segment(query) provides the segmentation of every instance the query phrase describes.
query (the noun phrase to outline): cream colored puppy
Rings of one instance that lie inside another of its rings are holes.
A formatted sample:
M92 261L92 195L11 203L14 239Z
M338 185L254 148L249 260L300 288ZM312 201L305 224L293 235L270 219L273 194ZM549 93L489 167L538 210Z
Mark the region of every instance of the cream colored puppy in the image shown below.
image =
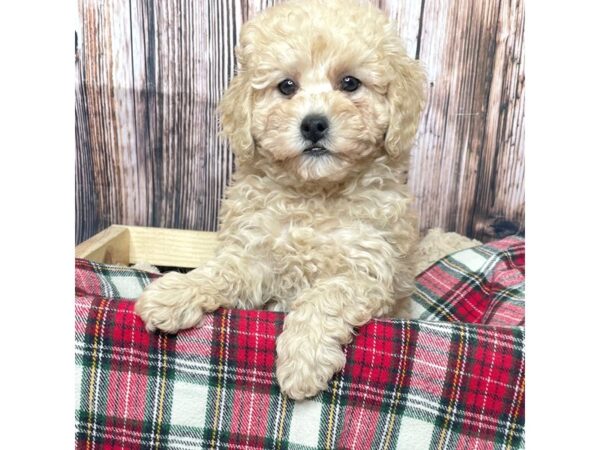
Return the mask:
M273 7L243 26L237 52L238 70L220 105L223 127L236 157L237 170L220 212L219 246L213 261L187 274L169 273L150 285L136 303L136 310L150 331L158 329L171 333L200 324L204 314L219 308L270 308L287 312L282 333L277 339L277 377L282 391L294 400L310 397L325 389L332 375L343 367L346 359L341 345L351 342L354 330L374 317L406 315L407 301L414 284L413 252L419 234L406 183L409 155L424 102L424 74L418 63L408 57L393 25L380 10L341 0L301 0Z

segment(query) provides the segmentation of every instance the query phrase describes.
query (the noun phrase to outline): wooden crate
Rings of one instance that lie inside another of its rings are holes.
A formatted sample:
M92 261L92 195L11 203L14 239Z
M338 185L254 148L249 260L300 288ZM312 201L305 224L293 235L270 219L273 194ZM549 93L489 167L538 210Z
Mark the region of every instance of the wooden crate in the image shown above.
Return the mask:
M216 233L211 232L117 225L113 225L76 246L75 257L103 263L128 265L142 262L164 267L197 268L213 256L216 243Z

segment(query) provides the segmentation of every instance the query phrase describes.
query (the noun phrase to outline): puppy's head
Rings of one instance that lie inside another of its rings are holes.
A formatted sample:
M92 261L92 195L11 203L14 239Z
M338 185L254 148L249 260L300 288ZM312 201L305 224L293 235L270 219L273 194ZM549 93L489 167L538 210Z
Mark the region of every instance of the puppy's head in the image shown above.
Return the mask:
M361 170L378 156L406 160L416 132L419 118L424 102L424 74L417 62L408 57L393 25L382 12L372 7L361 6L350 0L304 0L290 2L270 9L243 26L237 51L238 70L220 105L224 132L229 137L238 165L253 164L260 167L272 177L287 182L340 181Z

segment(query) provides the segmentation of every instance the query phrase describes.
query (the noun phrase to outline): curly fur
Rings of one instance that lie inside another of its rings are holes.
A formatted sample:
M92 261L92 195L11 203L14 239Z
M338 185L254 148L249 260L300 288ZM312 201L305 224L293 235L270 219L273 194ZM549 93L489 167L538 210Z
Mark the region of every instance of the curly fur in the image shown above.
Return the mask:
M229 187L220 214L219 246L213 261L185 275L170 273L150 285L137 302L136 309L149 330L159 329L171 333L200 324L204 313L220 307L261 308L266 307L287 312L282 333L277 340L277 377L282 391L293 399L304 399L324 390L333 374L344 366L345 358L341 346L351 341L354 329L376 316L408 316L408 297L413 289L415 269L413 259L418 238L418 228L406 182L410 150L424 103L425 75L417 62L408 57L393 25L380 10L345 0L302 0L275 6L243 26L237 51L238 70L220 104L223 131L229 139L238 164L233 184ZM331 153L318 157L303 154L307 144L299 130L302 119L313 112L327 116L331 126L324 142ZM292 97L284 97L276 87L286 77L296 80L300 88ZM354 93L339 90L339 80L350 74L363 82Z
M482 243L474 239L470 239L466 237L453 232L445 232L439 228L433 228L428 231L418 244L413 255L415 273L419 274L442 258L455 252L480 245Z

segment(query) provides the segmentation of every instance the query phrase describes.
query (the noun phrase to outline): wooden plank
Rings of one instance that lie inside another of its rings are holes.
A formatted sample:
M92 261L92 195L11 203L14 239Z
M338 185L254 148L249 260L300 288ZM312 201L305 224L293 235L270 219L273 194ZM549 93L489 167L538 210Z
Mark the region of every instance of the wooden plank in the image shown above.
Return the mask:
M133 264L143 262L158 266L193 268L199 267L214 255L214 250L217 244L216 233L211 232L145 227L127 227L130 236L129 255L129 263Z
M92 2L80 0L81 50L81 82L86 101L87 123L91 161L90 167L82 168L94 181L96 206L98 219L97 226L103 228L114 222L121 222L126 210L129 217L131 209L123 205L123 198L132 196L133 183L124 183L122 172L134 170L134 164L128 164L122 155L131 153L131 113L130 100L126 95L126 86L131 83L128 67L131 67L130 54L127 50L129 40L123 34L127 27L129 20L123 3L118 1Z
M233 156L219 132L218 116L216 110L219 101L230 80L233 76L235 64L234 49L241 24L242 7L239 1L221 1L206 2L206 8L199 19L206 37L205 53L206 57L205 64L199 68L204 74L205 101L203 111L203 115L208 132L203 135L202 147L206 157L204 170L205 176L204 190L205 194L202 207L198 209L197 214L202 220L202 230L216 230L218 226L218 213L225 188L234 169L234 163Z
M196 268L202 265L214 255L214 251L217 244L217 234L213 232L208 232L160 228L113 225L77 246L75 250L75 257L105 263L130 265L138 263L143 263L166 267Z
M524 14L522 0L512 0L501 3L496 38L496 46L492 80L490 88L485 140L483 150L481 175L477 180L475 204L471 226L474 233L485 239L494 237L487 224L495 219L505 219L524 228L525 217L524 166L524 64L523 44L524 26Z
M80 21L75 32L75 128L76 150L75 185L76 196L75 200L76 218L75 222L76 236L76 242L80 242L92 236L100 229L100 221L97 194L97 184L94 176L92 147L91 146L87 99L84 84L84 70L82 60L82 41L84 34L82 30L83 25ZM81 11L82 5L79 1L78 5ZM80 17L84 16L80 11Z
M113 225L90 238L76 247L74 255L78 258L82 258L102 263L113 264L123 264L128 265L130 261L129 248L130 239L127 227L117 225Z
M430 85L428 105L420 128L418 141L415 147L409 179L421 220L422 230L438 226L484 240L494 237L485 233L487 220L492 215L523 222L523 195L522 96L523 83L521 53L523 14L521 1L503 1L458 0L450 3L425 0L424 5L418 55L427 68ZM504 175L502 181L498 181L497 173ZM503 191L496 197L500 185Z

